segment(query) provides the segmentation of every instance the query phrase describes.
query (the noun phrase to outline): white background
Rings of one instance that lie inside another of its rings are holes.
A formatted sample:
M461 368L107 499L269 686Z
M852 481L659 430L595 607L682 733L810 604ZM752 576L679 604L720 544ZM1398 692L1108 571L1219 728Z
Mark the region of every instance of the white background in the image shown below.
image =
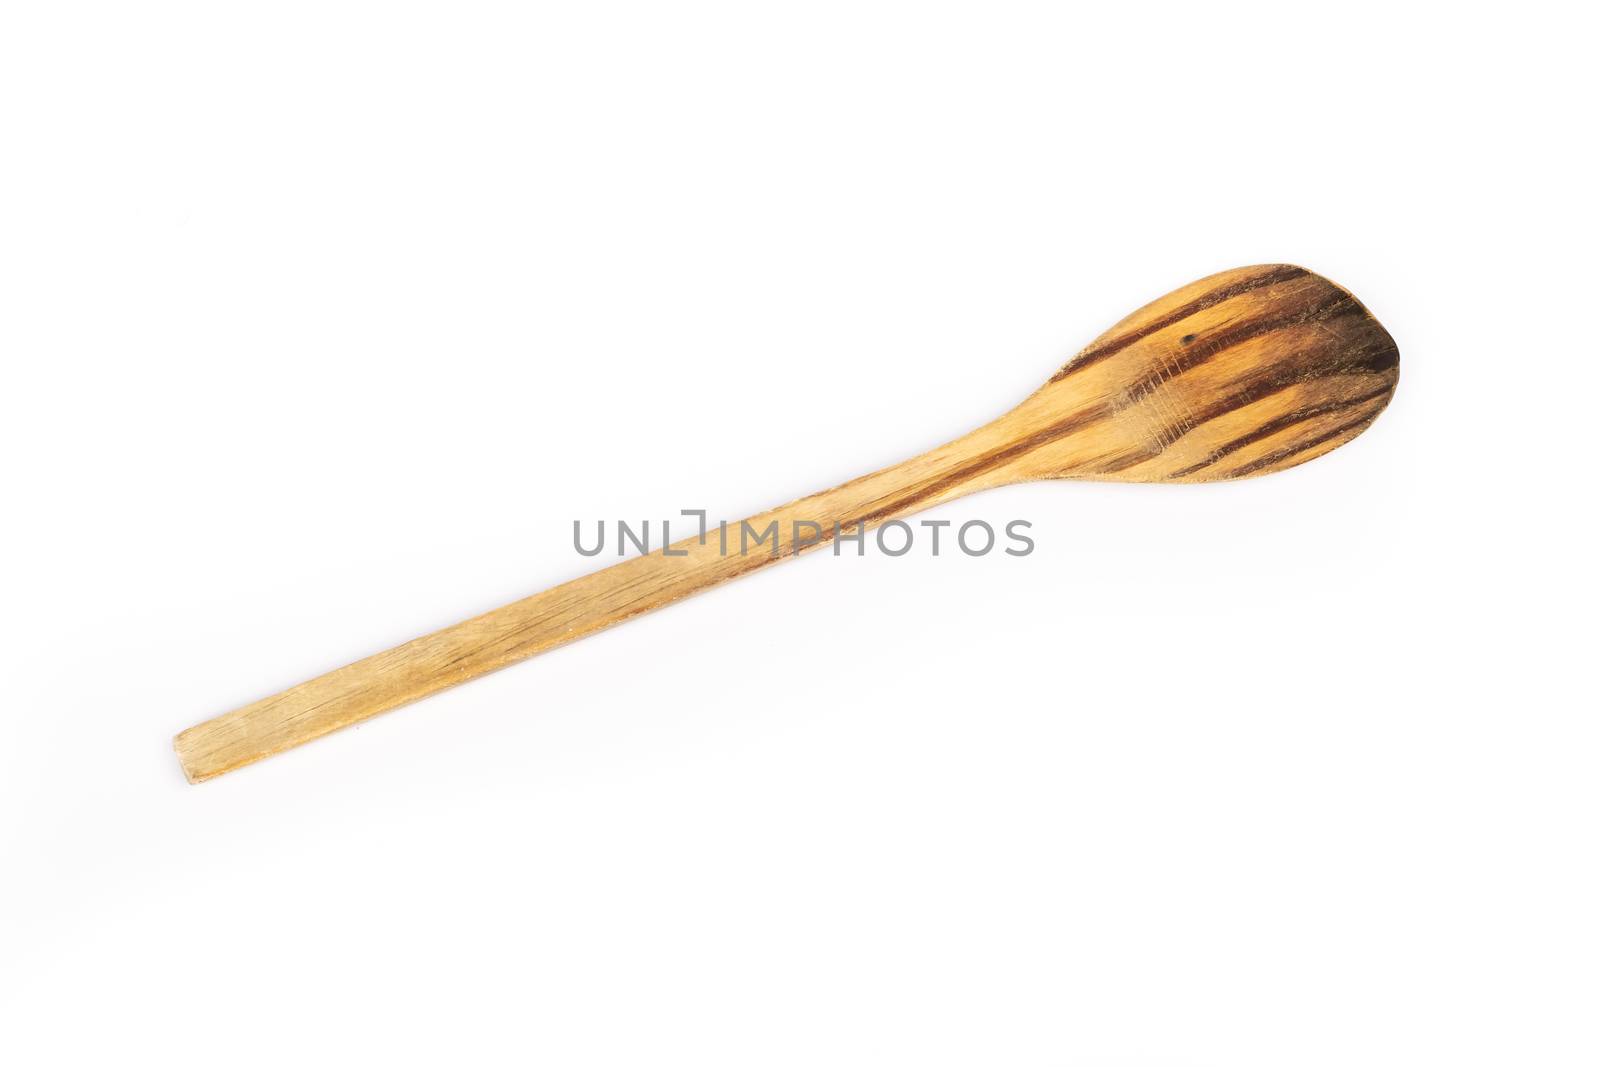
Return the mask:
M1593 689L1596 324L1593 34L1566 5L566 4L86 4L9 2L0 21L0 440L5 461L0 767L0 1057L13 1064L153 1061L618 1064L1570 1065L1600 1063L1600 732ZM592 569L571 547L571 520L745 515L925 449L1003 411L1126 310L1216 269L1295 261L1351 287L1398 339L1403 379L1392 408L1359 441L1298 470L1244 483L1184 488L1042 484L977 495L926 517L1033 522L1033 556L808 557L204 786L186 785L168 745L173 732L342 663Z

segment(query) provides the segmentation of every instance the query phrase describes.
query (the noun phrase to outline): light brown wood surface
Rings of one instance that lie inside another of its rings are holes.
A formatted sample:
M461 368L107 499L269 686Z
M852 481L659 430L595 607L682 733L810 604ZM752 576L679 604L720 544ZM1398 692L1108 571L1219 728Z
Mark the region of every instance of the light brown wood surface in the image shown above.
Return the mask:
M1253 476L1295 466L1344 444L1370 425L1391 397L1398 375L1398 350L1385 330L1348 291L1300 267L1271 265L1225 271L1169 293L1114 325L1016 408L964 436L920 456L746 520L757 533L777 522L776 538L741 553L737 523L725 553L717 529L661 550L625 561L368 658L185 730L174 741L185 775L197 783L589 634L832 540L835 532L871 528L981 489L1031 480L1068 479L1138 482L1200 482Z

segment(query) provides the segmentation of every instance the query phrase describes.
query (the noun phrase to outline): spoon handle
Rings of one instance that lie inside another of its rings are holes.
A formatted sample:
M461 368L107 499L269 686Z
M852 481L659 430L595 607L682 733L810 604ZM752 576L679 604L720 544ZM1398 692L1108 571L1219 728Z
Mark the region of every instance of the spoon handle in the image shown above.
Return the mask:
M356 662L182 731L173 743L188 780L203 781L538 654L833 540L837 532L849 536L994 482L963 470L975 434L922 455L732 525L718 526L654 552L629 559Z

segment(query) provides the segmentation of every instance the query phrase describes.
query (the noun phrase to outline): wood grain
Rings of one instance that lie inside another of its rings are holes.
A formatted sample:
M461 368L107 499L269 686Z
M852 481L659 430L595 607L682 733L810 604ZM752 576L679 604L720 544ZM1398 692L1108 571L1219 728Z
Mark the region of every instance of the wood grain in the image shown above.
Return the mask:
M1398 379L1398 352L1387 332L1348 291L1313 273L1287 264L1229 270L1185 286L1137 310L1104 333L1017 407L961 438L912 459L746 520L756 532L777 523L776 537L743 554L735 541L725 553L717 533L676 542L671 551L635 557L355 663L185 730L175 738L175 749L189 781L200 782L524 659L831 541L836 531L864 530L991 486L1043 479L1078 479L1133 482L1201 482L1250 477L1296 466L1348 442L1369 426L1389 401ZM796 540L796 521L820 525L815 541L808 525Z

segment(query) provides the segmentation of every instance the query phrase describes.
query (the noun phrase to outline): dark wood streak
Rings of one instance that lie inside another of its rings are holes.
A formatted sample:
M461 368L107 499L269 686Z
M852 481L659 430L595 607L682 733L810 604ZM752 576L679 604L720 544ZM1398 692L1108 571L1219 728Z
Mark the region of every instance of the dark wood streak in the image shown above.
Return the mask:
M1178 376L1213 359L1220 354L1241 344L1283 329L1334 319L1342 315L1361 313L1362 309L1348 294L1333 290L1305 308L1245 321L1206 337L1180 352L1168 363L1149 372L1128 387L1127 392L1132 400L1143 400Z
M1150 442L1145 445L1115 453L1105 461L1086 465L1084 473L1099 475L1119 473L1160 456L1166 447L1156 442Z
M1377 388L1357 396L1319 404L1285 414L1217 447L1206 460L1168 474L1171 479L1186 477L1213 465L1229 455L1291 427L1320 416L1359 406L1374 399L1387 396L1392 392L1390 383L1385 382Z
M1210 422L1286 390L1328 378L1346 376L1373 376L1383 373L1384 367L1331 366L1308 373L1294 370L1258 377L1219 403L1208 406L1179 428L1168 428L1174 431L1161 439L1154 439L1140 446L1121 450L1102 462L1090 462L1083 466L1086 475L1107 475L1119 473L1159 457L1189 434ZM1181 478L1193 473L1251 441L1241 441L1236 447L1232 441L1213 459L1162 476L1165 478ZM1393 391L1392 382L1386 381L1371 392L1346 403L1352 405ZM1306 411L1303 417L1311 417L1318 412Z
M1343 337L1330 338L1324 344L1346 357L1329 363L1324 345L1310 345L1288 366L1273 364L1266 373L1259 373L1244 380L1243 387L1192 414L1181 426L1168 427L1160 439L1093 468L1095 474L1117 473L1160 455L1191 432L1212 421L1292 387L1338 376L1379 376L1391 370L1398 365L1398 349L1388 334L1380 330L1367 344L1352 347ZM1394 384L1386 381L1378 392L1391 392ZM1167 476L1178 477L1190 470Z
M1296 456L1342 435L1358 433L1381 414L1383 405L1376 409L1352 420L1348 420L1325 432L1314 436L1306 441L1274 451L1242 467L1229 471L1227 477L1232 478L1245 477L1280 465Z
M870 523L885 516L913 506L1036 449L1093 425L1109 417L1114 412L1110 404L1100 404L1088 408L1019 440L1003 448L990 451L948 473L919 484L908 493L892 498L843 525L851 526L860 523Z
M1267 370L1245 378L1240 389L1193 414L1185 433L1223 415L1261 400L1292 386L1332 377L1351 375L1379 375L1392 369L1398 364L1398 350L1385 332L1364 346L1354 347L1341 337L1330 338L1320 344L1310 345L1286 364L1271 364ZM1335 354L1344 354L1345 358L1333 361L1328 360L1328 347Z
M1265 273L1207 293L1174 310L1128 333L1096 343L1087 348L1055 374L1049 381L1056 382L1110 357L1128 346L1199 312L1245 293L1274 284L1310 275L1305 269L1290 265L1285 265Z

